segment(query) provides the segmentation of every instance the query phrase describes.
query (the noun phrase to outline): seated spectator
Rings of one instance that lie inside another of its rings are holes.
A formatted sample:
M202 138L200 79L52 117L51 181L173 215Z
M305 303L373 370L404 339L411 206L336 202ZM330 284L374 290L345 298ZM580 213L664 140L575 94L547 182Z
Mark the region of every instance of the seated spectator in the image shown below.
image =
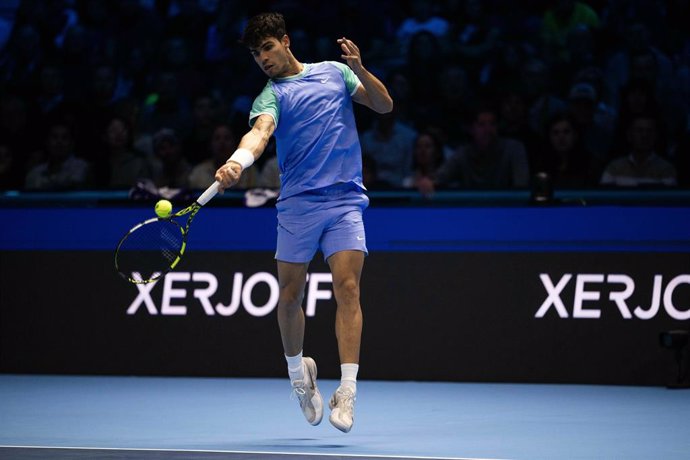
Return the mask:
M406 177L402 184L406 188L414 188L418 189L420 182L425 180L434 181L436 178L436 172L444 161L444 148L442 142L438 136L431 131L423 131L417 137L414 145L413 156L412 174Z
M60 122L54 122L49 127L46 142L47 160L39 164L30 170L26 176L25 187L30 190L64 190L82 188L90 185L90 168L88 163L84 160L75 156L75 144L72 130L68 124Z
M402 54L405 54L409 43L412 37L416 34L423 31L433 34L436 38L442 38L446 36L450 29L450 25L447 20L434 14L434 2L431 0L412 0L410 3L411 15L403 20L396 32L397 43L401 46Z
M619 108L618 98L624 85L634 78L645 78L645 73L654 72L654 89L659 97L659 92L665 92L673 83L673 64L667 56L653 44L649 27L639 19L628 24L624 36L625 46L613 54L607 61L605 81L608 87L607 95L612 99L606 102L612 107Z
M590 6L583 2L579 2L571 0L554 0L552 6L544 13L541 33L544 47L544 51L549 61L567 61L571 57L568 52L567 43L569 36L579 28L595 29L600 27L600 21L598 15Z
M531 130L542 136L545 136L545 125L551 117L564 111L567 106L563 100L554 95L554 84L552 77L552 71L543 60L532 58L524 62L521 69L520 78L521 91L525 96L528 107L528 117Z
M568 108L573 117L585 148L601 163L606 163L612 148L615 129L615 121L609 112L599 112L598 96L594 88L589 83L576 83L570 90L568 96Z
M534 161L533 172L546 172L551 179L552 184L558 188L580 188L587 187L597 184L601 169L592 159L588 151L584 148L575 122L569 114L560 114L551 119L547 127L547 133L548 137L544 147L539 149Z
M128 189L133 186L141 179L151 178L151 167L144 155L133 148L132 141L132 126L123 118L117 116L112 118L106 127L104 135L105 150L96 167L97 184L106 188L119 188Z
M484 106L477 110L469 128L471 140L469 144L461 146L456 153L446 160L437 172L435 181L424 177L418 181L418 188L422 194L431 195L436 187L450 187L470 189L494 189L526 187L529 182L529 169L527 156L523 145L519 142L512 139L505 139L498 136L498 128L497 111L489 107Z
M205 189L215 181L215 174L219 167L225 163L235 150L237 146L236 138L230 125L221 122L214 128L211 135L210 144L210 150L211 156L193 168L189 176L189 187L193 189ZM238 189L248 189L256 186L258 177L256 166L252 165L249 169L243 171L239 181L233 188Z
M471 82L479 82L483 72L500 46L501 30L497 22L487 10L488 5L480 0L465 0L463 14L457 32L453 37L453 53L458 55L460 60L466 68Z
M661 113L658 102L656 98L653 86L650 82L640 79L632 79L622 88L620 96L620 104L614 140L614 150L619 152L627 149L627 130L633 118L642 114L651 114L658 118ZM664 140L657 138L657 142Z
M499 104L500 116L499 135L505 138L510 138L521 142L525 148L530 162L531 167L542 146L542 139L531 128L529 123L528 110L526 99L519 91L507 90L504 95L500 98Z
M139 125L137 129L141 132L155 133L164 128L173 129L177 136L186 137L190 130L191 122L191 102L179 90L178 74L172 71L162 70L154 77L155 85L152 92L145 98L138 121Z
M153 181L156 187L181 188L187 187L188 183L188 178L192 168L183 155L181 142L174 130L166 128L160 130L155 134L153 139L154 153L153 174Z
M648 185L677 186L677 173L675 167L669 162L656 153L656 144L658 128L656 118L651 115L640 114L632 118L627 131L627 137L629 148L629 154L614 159L607 165L601 178L601 185L627 186L627 187Z
M386 182L390 187L402 187L404 178L411 172L413 142L416 135L415 131L396 120L395 109L392 112L378 115L372 128L364 132L361 137L362 154L372 157L376 161L379 181Z
M467 77L466 73L460 65L454 64L449 64L439 73L436 86L438 93L438 100L435 117L428 117L422 122L417 123L418 130L422 130L432 126L437 126L445 132L447 137L447 143L454 148L467 141L465 133L455 128L462 125L472 114L472 110L477 106L476 90Z
M208 95L202 95L194 98L192 117L192 124L190 134L183 140L184 150L189 160L193 163L198 163L207 159L209 147L214 130L219 119L220 109L220 102L215 98Z
M431 122L436 124L440 116L440 106L441 98L439 88L434 84L443 70L445 60L439 39L431 33L426 31L419 31L411 37L407 51L407 61L404 70L406 75L409 79L412 102L409 107L409 115L413 125L417 127Z

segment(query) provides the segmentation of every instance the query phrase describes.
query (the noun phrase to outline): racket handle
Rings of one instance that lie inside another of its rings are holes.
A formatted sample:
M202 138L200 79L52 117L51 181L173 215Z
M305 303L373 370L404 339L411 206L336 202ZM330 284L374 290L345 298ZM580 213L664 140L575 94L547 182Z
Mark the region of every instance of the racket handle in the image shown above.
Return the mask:
M218 192L219 182L215 181L212 185L207 188L199 197L196 201L201 206L203 206L215 196Z

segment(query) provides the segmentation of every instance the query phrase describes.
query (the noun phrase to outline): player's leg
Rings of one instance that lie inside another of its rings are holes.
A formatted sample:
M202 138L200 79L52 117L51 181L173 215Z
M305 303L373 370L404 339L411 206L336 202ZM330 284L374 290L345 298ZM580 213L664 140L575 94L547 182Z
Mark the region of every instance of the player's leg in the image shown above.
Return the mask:
M317 370L315 361L311 358L302 356L305 322L302 306L308 263L291 263L278 261L278 275L280 291L277 313L281 337L288 366L288 371L293 389L306 420L313 425L317 425L321 422L323 415L323 400L316 384Z
M346 250L335 253L328 258L328 263L330 267L333 279L333 289L337 305L335 330L338 343L339 355L341 364L349 363L358 364L359 358L363 321L363 317L360 302L360 281L364 260L364 252L352 250Z
M336 252L328 260L333 277L333 288L337 304L336 317L336 334L341 364L341 383L329 401L329 406L332 410L329 420L335 427L344 432L350 432L354 421L354 404L356 397L356 382L359 365L359 359L363 319L360 301L360 281L364 258L364 252L351 250Z
M333 210L337 214L324 232L320 244L332 272L334 293L337 305L335 326L341 365L341 383L328 404L332 411L329 420L335 427L344 432L350 432L354 419L354 405L357 388L356 383L359 366L360 347L363 321L360 299L360 281L364 259L368 253L362 216L362 212L368 203L367 196L356 190L347 193L339 199L341 206Z
M302 304L308 266L317 249L322 227L318 219L318 213L312 212L313 206L308 197L295 196L279 202L276 206L278 210L278 232L276 256L280 289L277 316L290 379L294 394L298 399L303 413L309 424L316 425L321 422L323 414L323 401L316 384L317 370L315 361L311 358L302 356L303 343L305 330L305 321Z
M302 352L305 326L305 319L302 307L308 263L293 263L277 261L278 277L280 292L277 313L278 320L285 356L294 356Z

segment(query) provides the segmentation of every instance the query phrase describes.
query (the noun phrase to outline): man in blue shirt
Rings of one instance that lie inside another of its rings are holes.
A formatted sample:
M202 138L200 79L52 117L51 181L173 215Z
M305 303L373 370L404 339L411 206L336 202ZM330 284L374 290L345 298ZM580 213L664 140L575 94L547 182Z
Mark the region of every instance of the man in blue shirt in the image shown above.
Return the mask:
M369 205L362 181L361 150L355 123L352 100L381 113L392 111L393 102L382 82L363 67L359 48L346 37L337 40L346 64L331 61L309 64L299 62L292 53L283 17L278 13L264 13L250 19L241 39L269 80L263 91L255 100L250 113L250 131L244 135L237 150L215 174L221 190L237 183L243 170L249 167L263 152L270 137L275 135L281 182L278 204L278 232L276 256L280 289L278 320L291 383L307 421L314 426L321 422L323 414L323 402L316 383L317 369L314 359L302 356L305 321L302 303L308 266L317 250L321 249L333 275L333 287L337 305L336 330L342 375L340 385L329 401L331 423L343 432L349 432L352 426L362 327L362 313L360 303L360 277L367 250L361 212Z

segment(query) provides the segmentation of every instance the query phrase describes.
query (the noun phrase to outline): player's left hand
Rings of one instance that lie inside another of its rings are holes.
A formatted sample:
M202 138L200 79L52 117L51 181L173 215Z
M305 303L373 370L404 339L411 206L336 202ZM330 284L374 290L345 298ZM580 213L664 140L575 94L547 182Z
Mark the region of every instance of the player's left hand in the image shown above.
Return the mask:
M344 37L337 40L341 47L343 53L341 56L347 63L352 70L358 75L361 70L363 70L363 66L361 60L361 54L359 49L355 43L345 37Z

